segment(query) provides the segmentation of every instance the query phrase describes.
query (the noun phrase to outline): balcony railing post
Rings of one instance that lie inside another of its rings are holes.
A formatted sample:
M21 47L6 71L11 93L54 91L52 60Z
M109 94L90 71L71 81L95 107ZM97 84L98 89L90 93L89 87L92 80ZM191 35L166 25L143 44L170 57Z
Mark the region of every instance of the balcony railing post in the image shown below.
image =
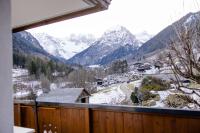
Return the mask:
M35 100L34 103L35 101L34 106L34 110L35 124L35 129L36 133L39 133L39 128L38 117L38 113L37 102Z

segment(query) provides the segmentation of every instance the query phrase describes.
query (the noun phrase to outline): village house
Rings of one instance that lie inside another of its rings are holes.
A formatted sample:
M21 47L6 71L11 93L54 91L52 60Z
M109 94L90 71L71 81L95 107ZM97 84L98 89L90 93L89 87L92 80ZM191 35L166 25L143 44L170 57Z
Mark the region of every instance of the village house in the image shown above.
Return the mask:
M161 61L157 61L154 63L154 67L160 69L162 66L163 68L163 63Z
M144 63L144 65L140 65L137 69L139 72L143 72L147 70L150 70L151 69L151 65L148 63Z
M37 102L60 103L89 103L89 97L90 95L85 89L81 88L67 88L63 89L59 89L53 90L48 93L45 93L40 96L36 99Z

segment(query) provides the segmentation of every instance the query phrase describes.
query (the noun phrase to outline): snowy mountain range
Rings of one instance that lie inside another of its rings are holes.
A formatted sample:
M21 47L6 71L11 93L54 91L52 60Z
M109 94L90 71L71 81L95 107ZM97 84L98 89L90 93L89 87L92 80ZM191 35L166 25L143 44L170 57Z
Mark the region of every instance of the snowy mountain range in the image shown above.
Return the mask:
M62 38L57 38L49 35L45 33L38 33L32 35L38 40L40 44L43 48L45 50L49 53L56 57L65 59L66 60L70 58L76 54L84 50L89 47L92 42L94 42L95 38L93 36L89 35L71 35L70 37Z
M117 59L124 58L129 55L140 47L142 43L138 40L136 38L131 32L124 27L120 26L118 26L107 30L102 36L102 37L93 43L90 47L83 51L77 54L73 57L67 61L68 63L86 65L92 65L97 64L104 65L110 63L115 60Z
M103 35L99 39L95 39L92 35L72 35L68 37L64 38L57 38L49 35L45 33L32 34L25 31L13 34L13 46L14 52L29 54L36 56L46 57L52 59L58 59L67 63L74 64L79 64L88 66L91 65L105 65L109 64L114 61L120 59L136 59L142 56L146 55L150 55L152 53L159 53L155 51L161 51L167 47L170 40L177 40L178 38L176 31L180 31L184 28L191 28L195 31L198 30L198 26L200 23L200 12L195 13L190 13L186 15L179 20L170 25L161 31L156 35L154 37L145 32L139 34L133 35L129 30L122 26L114 27L105 31ZM190 38L193 39L193 37Z

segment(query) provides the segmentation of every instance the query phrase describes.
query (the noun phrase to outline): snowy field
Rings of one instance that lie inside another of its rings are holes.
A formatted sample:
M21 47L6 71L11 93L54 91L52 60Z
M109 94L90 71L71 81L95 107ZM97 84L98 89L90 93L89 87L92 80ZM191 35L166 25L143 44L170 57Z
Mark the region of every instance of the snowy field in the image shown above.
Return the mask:
M99 92L92 94L89 100L90 103L99 104L120 104L129 102L130 104L130 97L132 90L133 92L134 87L136 87L140 85L141 80L137 80L139 81L130 82L129 84L125 83L121 84L115 84L108 87L98 87Z

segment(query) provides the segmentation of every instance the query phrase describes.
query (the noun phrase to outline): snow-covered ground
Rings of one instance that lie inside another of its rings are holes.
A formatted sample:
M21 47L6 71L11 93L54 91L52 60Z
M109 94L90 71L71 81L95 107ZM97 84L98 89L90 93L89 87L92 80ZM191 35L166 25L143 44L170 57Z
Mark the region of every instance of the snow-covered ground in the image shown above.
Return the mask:
M104 104L123 104L125 102L130 102L130 96L132 91L133 93L134 87L139 86L139 85L141 82L141 80L139 80L137 81L132 82L128 83L116 84L111 85L108 87L98 87L98 92L91 95L90 100L89 98L89 103Z
M149 75L154 74L158 74L159 73L159 69L158 69L154 67L151 68L153 69L147 70L143 73Z
M27 76L28 74L28 70L26 69L12 69L12 76L13 78L23 76Z
M123 102L124 99L125 101L126 95L121 91L120 86L121 85L116 85L111 88L105 89L99 92L92 95L89 100L89 103L102 104L119 104Z
M30 93L29 91L21 91L19 92L18 92L14 94L13 95L14 98L19 98L28 96Z
M26 69L16 68L18 69L12 69L13 84L15 88L13 89L15 89L15 93L13 95L14 98L20 98L25 97L29 95L31 91L35 91L33 92L38 96L42 94L43 93L41 85L41 81L37 80L30 80L29 73L28 75L28 70ZM50 90L54 90L60 88L62 88L67 84L63 82L59 83L51 83L50 86Z
M154 107L165 108L168 106L165 103L166 98L171 94L184 94L188 96L195 101L200 105L200 95L198 95L198 92L200 92L200 91L195 90L198 91L196 92L190 89L183 87L179 88L185 93L178 92L176 89L171 89L163 91L151 91L151 93L155 94L159 94L160 98L161 99L155 102L157 103L153 106L150 107ZM181 108L183 109L200 109L200 107L195 103L190 103L184 107Z
M155 102L157 103L153 106L151 107L157 107L162 108L167 106L164 104L165 99L171 94L174 94L169 90L165 90L167 91L158 91L154 92L156 91L151 91L151 93L155 94L159 94L160 98L160 100Z

